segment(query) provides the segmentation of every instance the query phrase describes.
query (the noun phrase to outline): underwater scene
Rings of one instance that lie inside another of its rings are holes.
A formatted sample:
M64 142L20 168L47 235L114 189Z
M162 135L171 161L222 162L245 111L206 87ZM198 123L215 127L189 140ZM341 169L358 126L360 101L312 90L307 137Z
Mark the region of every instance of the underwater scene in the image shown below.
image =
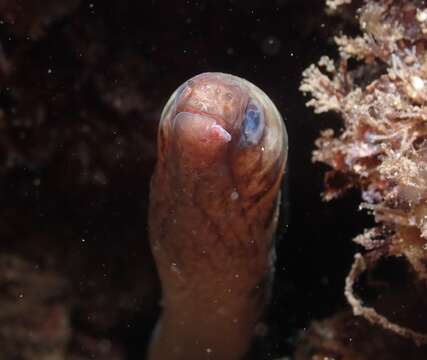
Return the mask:
M0 0L0 360L427 360L427 2L423 0L43 0Z

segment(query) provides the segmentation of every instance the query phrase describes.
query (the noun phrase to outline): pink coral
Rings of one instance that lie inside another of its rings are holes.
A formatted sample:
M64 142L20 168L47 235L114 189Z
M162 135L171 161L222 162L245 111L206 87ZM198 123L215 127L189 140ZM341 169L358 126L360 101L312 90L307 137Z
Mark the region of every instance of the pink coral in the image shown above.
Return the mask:
M353 293L353 285L359 274L385 256L405 256L421 281L427 281L427 70L427 8L424 2L416 0L408 1L389 0L373 1L366 0L357 15L362 33L358 37L339 36L335 38L341 58L336 62L327 57L322 57L317 65L312 65L304 71L300 90L312 96L307 105L313 107L316 113L334 112L339 114L343 122L343 130L338 135L331 129L322 132L313 155L313 161L322 162L332 167L325 175L325 185L324 200L331 200L343 194L348 189L354 187L361 189L363 201L361 207L372 212L379 226L357 237L355 241L364 246L368 253L363 256L357 253L354 264L346 283L346 295L355 313L419 343L427 343L427 336L390 322L371 308L364 307L361 301ZM329 1L331 9L347 1Z

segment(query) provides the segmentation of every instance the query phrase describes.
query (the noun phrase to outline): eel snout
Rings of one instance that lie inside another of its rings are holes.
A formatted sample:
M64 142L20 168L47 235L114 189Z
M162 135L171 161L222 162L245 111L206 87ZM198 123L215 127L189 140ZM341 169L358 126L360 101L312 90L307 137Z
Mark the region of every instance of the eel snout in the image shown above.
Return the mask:
M274 249L272 239L277 223L279 193L287 155L287 140L285 127L278 111L266 94L248 81L235 76L219 73L205 73L192 78L177 89L166 105L159 124L158 143L158 160L152 180L149 221L151 245L162 285L162 314L149 350L149 360L197 359L238 360L248 351L256 324L267 300L274 266Z
M199 161L203 163L204 158L210 156L214 152L227 145L235 136L238 131L239 121L241 122L241 114L247 102L247 95L240 86L231 82L223 74L207 73L195 77L182 85L171 98L170 104L166 106L161 125L167 138L160 140L175 142L179 150L194 155L199 154Z

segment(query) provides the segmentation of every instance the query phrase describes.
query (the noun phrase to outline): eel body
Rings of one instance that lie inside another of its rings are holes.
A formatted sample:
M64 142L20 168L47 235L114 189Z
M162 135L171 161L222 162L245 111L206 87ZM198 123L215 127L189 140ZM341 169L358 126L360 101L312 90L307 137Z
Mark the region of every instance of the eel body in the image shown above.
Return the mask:
M232 75L220 73L203 73L189 80L177 89L164 108L158 131L158 159L151 186L149 220L150 241L162 286L162 312L149 349L148 360L201 360L205 359L238 360L246 354L253 338L255 326L268 299L274 266L273 234L277 226L279 195L287 157L287 133L279 112L264 92L246 80Z

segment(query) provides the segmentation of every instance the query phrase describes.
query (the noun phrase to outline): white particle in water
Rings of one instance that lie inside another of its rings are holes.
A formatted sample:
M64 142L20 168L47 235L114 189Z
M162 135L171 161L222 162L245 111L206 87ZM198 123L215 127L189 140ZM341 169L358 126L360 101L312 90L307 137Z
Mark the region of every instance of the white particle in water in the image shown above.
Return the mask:
M264 39L261 45L261 49L265 55L267 55L271 56L275 55L280 51L281 45L280 39L274 36L268 36L268 37Z
M172 271L179 274L180 272L180 271L176 263L174 262L172 262L171 265L171 271Z
M233 191L230 196L231 200L234 201L238 199L239 197L239 195L237 191Z

